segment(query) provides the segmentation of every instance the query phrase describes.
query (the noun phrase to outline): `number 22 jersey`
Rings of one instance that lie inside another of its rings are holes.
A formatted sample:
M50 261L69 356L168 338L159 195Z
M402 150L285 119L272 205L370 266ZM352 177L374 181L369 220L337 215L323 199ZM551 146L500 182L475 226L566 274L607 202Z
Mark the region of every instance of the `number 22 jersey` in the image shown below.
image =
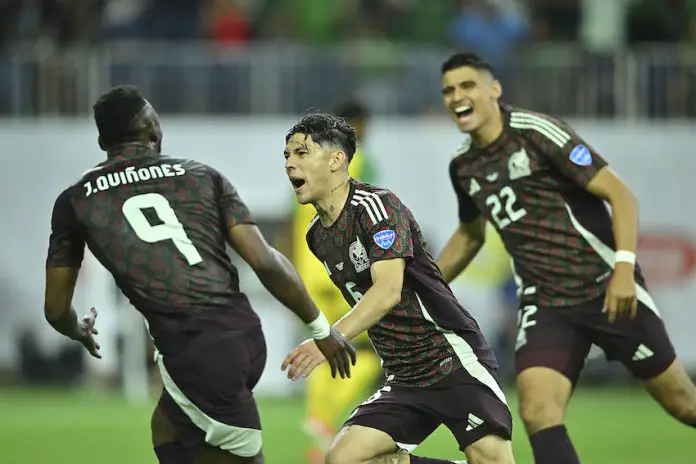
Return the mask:
M113 276L117 285L133 305L145 318L156 346L164 354L180 349L190 334L205 330L242 330L260 327L260 322L240 288L237 270L231 262L226 249L226 238L230 227L254 222L249 211L227 178L208 166L191 160L163 157L144 146L130 145L83 175L79 181L61 193L55 203L51 224L52 228L47 261L49 267L80 267L83 257L85 243L96 258Z
M324 266L332 281L351 305L355 305L372 286L370 267L374 262L399 258L406 262L401 301L367 332L382 364L390 383L412 386L425 386L435 384L452 372L462 368L485 384L490 384L490 369L497 369L497 363L476 322L458 302L425 248L420 228L409 209L392 192L352 180L348 199L337 220L330 226L324 227L317 217L311 222L307 234L308 246Z

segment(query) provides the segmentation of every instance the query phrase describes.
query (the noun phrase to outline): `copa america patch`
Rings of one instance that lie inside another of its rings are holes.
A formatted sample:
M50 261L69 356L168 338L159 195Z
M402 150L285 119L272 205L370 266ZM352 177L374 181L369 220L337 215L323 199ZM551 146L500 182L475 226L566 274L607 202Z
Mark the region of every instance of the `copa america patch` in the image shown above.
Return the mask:
M569 156L570 161L577 165L582 166L588 166L592 164L592 156L588 148L581 144L574 147Z
M374 242L381 248L386 250L390 248L395 241L396 235L395 231L391 230L383 230L378 232L373 235Z

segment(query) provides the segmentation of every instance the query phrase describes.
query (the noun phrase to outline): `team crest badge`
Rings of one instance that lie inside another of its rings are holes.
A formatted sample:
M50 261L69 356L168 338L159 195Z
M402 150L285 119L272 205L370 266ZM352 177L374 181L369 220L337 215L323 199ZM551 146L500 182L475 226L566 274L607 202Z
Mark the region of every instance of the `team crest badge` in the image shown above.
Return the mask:
M378 246L383 249L389 249L395 241L396 235L395 231L391 230L383 230L378 232L373 235L373 239Z
M349 255L350 259L354 266L357 273L362 272L370 267L370 260L367 251L358 238L356 238L356 241L350 244L349 249Z
M587 147L581 144L575 147L571 152L569 156L570 161L579 166L590 166L592 163L592 157L591 153Z
M510 180L514 180L523 177L531 175L530 161L529 157L525 149L523 148L511 155L508 161L509 175Z

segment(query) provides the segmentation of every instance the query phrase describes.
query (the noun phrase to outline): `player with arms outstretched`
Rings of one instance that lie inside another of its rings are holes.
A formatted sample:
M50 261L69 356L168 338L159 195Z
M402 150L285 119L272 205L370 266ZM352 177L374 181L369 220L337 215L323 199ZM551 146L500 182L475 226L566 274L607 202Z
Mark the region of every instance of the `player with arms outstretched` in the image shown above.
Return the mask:
M237 271L226 252L228 242L252 268L269 291L309 325L320 349L326 354L334 371L348 376L353 349L316 308L290 262L265 242L245 204L225 177L207 165L187 159L161 157L162 134L156 112L135 87L119 86L102 95L93 108L99 135L99 145L107 154L107 160L89 171L59 195L54 207L46 270L45 318L61 334L83 343L92 355L99 356L93 329L95 312L80 322L70 304L86 244L112 276L132 304L145 318L157 350L156 361L165 387L152 419L153 446L161 464L215 463L262 463L260 420L252 392L263 371L266 359L266 348L261 325L245 294L240 291Z
M494 224L511 256L521 293L515 359L520 410L538 464L576 464L580 461L563 424L566 407L592 343L603 349L608 359L621 361L671 415L686 424L696 428L696 389L680 364L635 259L638 229L638 202L627 185L608 167L607 162L566 124L550 116L508 106L499 102L502 90L490 65L474 54L454 54L441 68L443 100L459 130L469 135L450 163L450 175L458 199L460 225L439 256L438 264L447 282L455 278L472 260L482 244L485 220ZM604 202L611 204L611 215Z
M408 454L440 425L445 424L452 432L472 464L514 463L511 447L512 418L496 378L497 361L475 321L458 302L424 247L421 230L410 211L393 192L350 179L348 168L356 143L355 131L342 119L323 114L308 115L291 129L286 137L286 169L300 204L314 204L318 214L310 225L307 235L308 245L353 309L333 326L349 340L366 331L382 362L387 378L382 388L355 410L336 437L326 459L327 464L389 463L437 464L451 462L414 456ZM311 340L302 344L290 353L282 365L292 379L307 375L325 359Z

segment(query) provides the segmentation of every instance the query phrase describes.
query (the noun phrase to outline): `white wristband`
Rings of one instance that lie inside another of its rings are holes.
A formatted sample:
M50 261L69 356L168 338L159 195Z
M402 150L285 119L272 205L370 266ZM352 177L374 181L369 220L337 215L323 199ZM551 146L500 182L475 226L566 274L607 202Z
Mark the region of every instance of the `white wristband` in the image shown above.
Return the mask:
M312 338L320 340L326 338L330 335L331 331L331 326L329 322L323 313L319 313L321 314L312 322L307 324L307 327L311 330Z
M615 262L618 263L622 262L631 264L635 265L636 260L636 256L634 252L623 250L618 250L615 254Z

